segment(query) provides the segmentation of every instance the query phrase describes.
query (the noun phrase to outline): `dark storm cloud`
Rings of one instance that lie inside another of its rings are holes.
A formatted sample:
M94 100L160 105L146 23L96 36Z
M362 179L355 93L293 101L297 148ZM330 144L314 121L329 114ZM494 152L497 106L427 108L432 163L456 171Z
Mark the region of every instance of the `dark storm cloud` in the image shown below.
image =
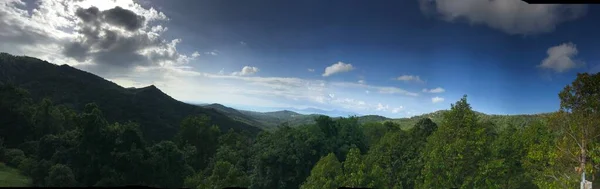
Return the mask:
M143 27L145 19L143 16L138 15L132 11L117 6L115 8L104 11L104 19L105 19L107 23L114 25L123 27L130 31L134 31L142 27Z
M143 28L146 20L143 16L138 15L131 10L127 10L117 6L115 8L103 11L99 11L97 7L93 7L86 9L79 8L74 14L81 20L81 27L77 32L82 35L78 39L67 44L63 50L64 55L80 61L90 60L97 65L89 68L96 68L95 71L122 69L127 70L136 66L148 66L155 65L161 62L169 61L174 62L178 60L182 55L171 49L170 44L159 38L158 34L148 32L144 31L138 32L139 29ZM116 69L99 69L103 66L108 66ZM116 27L122 28L130 32L128 32L116 29ZM141 54L145 49L147 53Z
M129 31L134 31L139 29L143 27L145 22L145 17L137 14L130 10L124 9L118 6L115 8L103 11L99 11L98 7L92 7L85 9L80 8L76 10L76 16L84 22L84 23L89 24L96 26L104 22L111 25L124 28Z
M80 8L76 10L76 16L81 19L84 23L88 23L92 22L97 21L100 16L100 12L98 8L96 7L91 7L87 9L84 9Z

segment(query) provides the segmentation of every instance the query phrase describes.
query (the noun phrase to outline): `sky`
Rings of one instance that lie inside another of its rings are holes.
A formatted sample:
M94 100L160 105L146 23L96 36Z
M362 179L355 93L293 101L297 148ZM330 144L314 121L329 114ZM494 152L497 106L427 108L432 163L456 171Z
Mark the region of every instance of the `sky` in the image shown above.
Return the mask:
M600 7L591 5L530 5L518 0L489 1L485 0L383 0L379 1L347 0L320 1L316 0L290 1L266 0L249 1L227 0L181 0L175 1L153 0L42 0L0 0L0 51L18 55L33 56L59 65L66 64L98 75L125 87L140 87L154 85L175 99L190 103L218 103L245 110L266 111L307 108L367 115L372 114L395 118L407 117L449 108L465 94L474 110L490 114L529 114L556 111L559 107L558 93L575 79L578 72L596 73L600 71L599 25Z

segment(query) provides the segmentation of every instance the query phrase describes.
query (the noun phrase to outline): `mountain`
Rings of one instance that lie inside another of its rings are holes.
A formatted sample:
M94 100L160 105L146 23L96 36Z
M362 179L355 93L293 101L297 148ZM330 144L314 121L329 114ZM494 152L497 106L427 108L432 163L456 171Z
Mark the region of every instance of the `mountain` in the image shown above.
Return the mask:
M314 119L323 114L303 114L288 110L268 112L259 112L233 109L220 104L210 104L203 107L209 107L221 112L226 115L235 120L241 121L267 130L271 130L276 128L282 124L286 123L290 126L297 126L315 123ZM436 123L440 124L442 119L443 113L449 110L440 110L433 112L415 116L408 118L400 118L394 119L376 115L371 115L357 116L360 124L371 122L383 122L390 121L398 124L404 129L408 129L412 127L420 120L424 118L429 118ZM479 112L476 113L482 121L490 121L498 126L498 128L503 128L510 124L518 126L526 125L531 122L544 118L548 114L516 115L490 115ZM340 117L332 117L334 120Z
M545 118L550 113L532 114L510 115L494 115L486 114L479 112L475 112L479 117L481 121L489 121L495 124L499 129L506 127L509 123L519 127L527 125L532 122L540 120ZM433 112L408 118L392 119L388 120L399 124L402 128L406 129L410 128L416 124L420 119L425 118L430 118L434 123L440 124L443 117L443 113L450 110L441 110Z
M333 117L345 117L359 115L361 115L353 112L342 111L336 110L325 110L314 108L305 108L301 109L293 108L287 108L290 110L305 114L316 114L325 115Z
M238 130L245 130L251 133L258 133L260 129L244 122L235 120L217 110L188 104L173 99L155 86L150 86L142 88L125 88L93 74L65 65L56 65L35 58L23 56L15 56L5 53L0 53L0 82L11 82L29 91L34 99L39 100L47 96L56 104L64 104L77 110L81 110L87 103L95 102L100 108L109 122L116 122L134 121L139 123L145 137L151 140L162 140L171 138L177 131L180 122L187 116L204 114L211 118L211 124L219 125L223 132L231 128Z

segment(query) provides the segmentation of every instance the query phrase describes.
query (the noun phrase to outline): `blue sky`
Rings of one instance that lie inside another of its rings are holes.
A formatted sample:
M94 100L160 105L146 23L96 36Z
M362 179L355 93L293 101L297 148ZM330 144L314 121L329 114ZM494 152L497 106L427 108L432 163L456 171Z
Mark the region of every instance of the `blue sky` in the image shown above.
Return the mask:
M558 92L575 78L578 72L600 72L597 52L600 39L593 34L600 33L600 28L595 24L600 14L598 6L574 5L529 5L517 0L496 1L478 0L453 1L445 0L360 1L356 0L332 1L266 1L203 0L193 1L98 1L67 4L59 0L35 2L10 0L2 5L0 12L9 15L0 28L0 39L9 41L0 47L1 51L38 57L59 64L68 64L99 75L126 87L141 87L152 84L178 100L193 103L219 103L238 108L263 111L291 108L314 108L361 114L376 114L391 117L406 117L448 108L465 93L475 110L492 114L523 114L556 111L559 105ZM92 7L96 7L102 16L94 17L98 22L87 22L82 15L94 14ZM86 28L103 28L93 35L84 32ZM131 22L121 22L110 19L113 14ZM19 40L33 35L37 40ZM28 31L19 30L30 27Z

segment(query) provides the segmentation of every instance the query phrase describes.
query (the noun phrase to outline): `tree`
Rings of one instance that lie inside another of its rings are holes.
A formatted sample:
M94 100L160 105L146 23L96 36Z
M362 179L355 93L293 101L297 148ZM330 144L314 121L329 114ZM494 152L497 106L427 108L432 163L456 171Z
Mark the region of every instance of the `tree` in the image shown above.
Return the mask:
M341 185L339 181L342 174L342 166L341 164L333 153L331 153L326 156L320 159L317 163L312 169L310 175L306 180L300 187L302 189L333 189L337 188Z
M188 162L197 170L205 169L209 162L209 158L213 156L216 151L218 144L218 138L220 134L220 131L218 127L213 125L212 127L210 124L210 118L204 115L199 116L191 116L186 118L181 122L180 129L176 136L176 141L178 145L182 148L188 144L196 148L196 156L192 162Z
M206 188L219 189L227 187L247 187L250 185L250 181L248 177L243 170L236 167L232 164L226 161L217 161L214 167L210 176L203 179L201 175L193 177L196 179L200 179L200 181L193 181L187 180L186 183L192 183L197 184L192 187L199 188Z
M63 131L63 123L64 117L59 110L55 108L52 101L48 98L44 98L34 109L31 121L35 128L35 138L40 138L45 135L52 134L57 134Z
M71 187L76 186L76 181L71 169L68 166L60 164L56 164L50 168L48 176L46 179L46 184L47 186L56 187Z
M524 139L523 130L516 128L514 125L510 124L500 132L498 137L494 140L490 146L490 150L486 157L486 161L479 168L479 173L475 179L480 183L484 183L485 187L490 188L513 188L532 187L533 185L532 178L527 174L525 169L522 165L522 161L525 157L527 152Z
M431 119L427 118L424 118L419 120L411 130L411 133L412 137L422 142L426 142L427 137L428 137L436 130L438 126Z
M0 83L0 115L2 115L2 119L0 119L0 138L4 138L4 144L9 148L13 148L24 141L31 140L33 135L32 134L33 128L30 123L30 118L32 110L31 106L33 102L26 90L19 88L12 84L4 84Z
M569 160L577 166L576 171L581 174L583 172L592 173L592 181L600 163L600 154L591 153L593 147L598 145L598 137L600 137L600 86L600 73L592 74L584 73L580 73L572 84L568 85L559 93L560 103L560 110L551 117L549 124L561 134L557 145L561 156Z
M194 174L193 168L190 167L185 161L184 153L178 149L177 145L170 141L163 141L157 144L156 144L148 149L150 156L146 161L147 165L151 166L151 177L148 183L152 185L157 185L161 187L176 188L181 187L185 178L190 175Z
M475 183L475 177L478 173L478 167L483 161L486 153L488 142L487 138L488 128L483 125L478 123L478 117L467 102L466 94L461 100L451 105L451 110L443 114L443 119L438 129L429 137L424 154L424 160L425 164L422 173L423 181L422 188L446 188L450 187L461 188L473 188L478 186L482 187L481 183Z
M346 159L343 163L343 174L340 181L341 185L347 187L368 187L371 181L368 175L368 171L366 165L363 161L359 148L352 148L348 153Z

